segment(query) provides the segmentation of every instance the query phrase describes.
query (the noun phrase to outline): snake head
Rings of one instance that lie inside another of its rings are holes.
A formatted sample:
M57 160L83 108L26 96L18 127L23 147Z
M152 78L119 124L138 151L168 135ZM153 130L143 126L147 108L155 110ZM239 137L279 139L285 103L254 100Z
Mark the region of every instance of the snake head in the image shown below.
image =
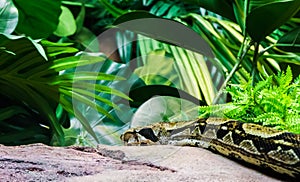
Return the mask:
M195 121L191 121L189 122L161 122L152 124L147 126L134 128L131 128L124 132L120 137L120 138L125 144L126 145L142 145L163 144L168 144L168 143L170 139L176 137L175 141L183 137L180 136L185 136L190 135L190 131L191 127L194 128Z
M130 129L123 133L120 137L121 140L127 145L145 145L155 144L159 140L152 129L145 127L147 128L134 129Z

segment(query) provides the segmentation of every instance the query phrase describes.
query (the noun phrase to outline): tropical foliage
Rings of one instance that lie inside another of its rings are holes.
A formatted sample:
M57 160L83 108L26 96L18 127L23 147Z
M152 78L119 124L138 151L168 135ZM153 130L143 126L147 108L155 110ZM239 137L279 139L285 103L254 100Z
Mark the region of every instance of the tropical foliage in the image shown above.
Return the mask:
M300 15L299 11L300 0L238 0L230 1L216 0L212 1L188 0L181 1L157 0L130 1L124 0L41 0L37 3L33 0L4 0L1 6L0 65L0 94L1 100L0 111L0 143L11 145L39 142L55 145L69 145L73 144L92 145L99 143L114 144L119 142L119 134L131 125L137 125L147 117L147 121L190 119L196 116L197 106L209 105L225 102L227 98L222 91L230 82L231 87L226 90L232 95L232 101L243 110L245 115L236 115L236 117L282 128L282 120L288 122L286 129L292 129L295 125L286 115L298 108L298 79L291 81L299 75L300 56L300 46L299 31ZM287 89L278 94L277 100L270 95L277 88ZM289 66L293 71L288 70L280 76L272 76ZM273 104L280 102L282 107L270 109ZM283 95L286 99L278 100ZM151 98L158 95L163 97Z
M200 117L222 117L241 120L241 121L252 122L282 130L285 130L296 133L300 133L300 104L299 100L300 94L300 75L292 83L293 77L289 66L286 71L277 75L273 75L262 81L258 82L255 87L252 86L251 81L241 84L232 84L225 90L232 96L232 102L224 104L209 106L204 106L199 108Z

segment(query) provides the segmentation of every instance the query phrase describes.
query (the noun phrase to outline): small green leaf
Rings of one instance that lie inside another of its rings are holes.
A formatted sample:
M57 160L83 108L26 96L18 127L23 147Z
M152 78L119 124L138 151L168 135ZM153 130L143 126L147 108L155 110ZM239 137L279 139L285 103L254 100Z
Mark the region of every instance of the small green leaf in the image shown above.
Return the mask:
M61 37L73 35L76 31L76 22L72 13L67 7L61 6L62 12L59 18L59 23L56 30L55 30L54 34Z
M293 52L300 52L300 27L298 27L287 33L278 40L276 44L278 45L276 46L283 50Z
M61 13L61 0L39 0L38 2L35 0L13 0L13 1L19 12L19 21L16 30L17 32L25 34L35 39L42 38L46 38L55 31L59 22L59 17Z

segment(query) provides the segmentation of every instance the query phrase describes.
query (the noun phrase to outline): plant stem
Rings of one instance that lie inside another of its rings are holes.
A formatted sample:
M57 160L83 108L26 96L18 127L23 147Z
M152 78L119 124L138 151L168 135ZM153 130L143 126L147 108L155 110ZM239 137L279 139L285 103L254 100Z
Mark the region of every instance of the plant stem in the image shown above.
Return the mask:
M242 48L241 50L244 50L243 51L241 55L241 51L239 53L237 59L238 57L238 60L229 74L226 78L224 82L220 88L214 100L214 103L217 103L219 101L220 97L221 96L224 89L227 85L229 81L230 81L234 74L238 69L244 58L252 45L252 43L248 43L250 44L247 44L246 48L244 49L243 43ZM244 43L246 40L247 39L244 39Z
M257 80L256 81L257 71L257 66L259 54L258 50L259 52L259 44L260 43L256 42L254 44L255 47L253 59L252 70L252 75L251 73L252 77L252 86L255 86L255 84Z

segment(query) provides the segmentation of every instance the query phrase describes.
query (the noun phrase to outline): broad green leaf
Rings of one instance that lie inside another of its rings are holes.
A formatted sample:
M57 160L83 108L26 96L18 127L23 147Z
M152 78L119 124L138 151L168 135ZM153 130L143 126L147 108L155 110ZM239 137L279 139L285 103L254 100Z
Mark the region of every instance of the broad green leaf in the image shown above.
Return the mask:
M290 53L286 55L274 54L262 55L261 58L272 58L278 62L281 63L292 63L298 65L300 65L300 56L296 54Z
M113 118L104 106L113 107L117 110L116 104L101 95L95 95L95 93L110 94L109 98L115 95L125 99L129 99L127 95L113 88L99 84L99 81L121 80L122 78L118 76L107 75L100 73L79 71L75 69L75 72L66 72L66 75L57 75L62 71L66 71L66 69L73 69L81 66L101 63L107 58L103 57L82 55L82 56L67 57L55 60L51 60L47 61L42 57L33 44L31 40L23 37L11 39L1 34L0 39L0 47L4 48L0 50L0 84L2 85L0 88L1 94L19 101L23 106L33 110L41 116L45 126L49 127L55 133L53 143L60 145L64 145L64 134L62 128L62 123L59 123L56 113L56 108L60 103L63 109L71 114L75 114L78 118L85 129L91 136L96 137L91 128L90 124L81 114L76 112L82 111L74 107L73 101L79 101L94 108L107 117ZM44 45L57 45L47 41ZM64 44L61 46L68 46L68 44ZM90 81L97 81L97 84L92 82ZM94 98L98 103L90 98ZM97 142L97 137L93 139Z
M98 144L98 140L97 137L94 132L88 120L83 116L82 112L81 112L69 102L68 98L67 98L63 96L60 98L61 104L66 111L71 114L75 116L80 122L83 127L93 138Z
M58 85L61 87L68 88L77 88L84 89L92 91L100 92L101 93L105 93L118 96L125 99L130 100L131 100L127 95L122 92L121 92L116 89L108 87L108 86L91 83L87 82L74 80L73 82L67 82L69 81L63 82L59 82ZM52 83L50 84L56 85L58 84L57 83Z
M175 16L178 16L179 13L181 13L182 9L180 6L173 5L169 10L167 16L166 14L165 18L171 18Z
M0 33L11 34L15 29L18 23L18 11L17 9L11 0L2 0L0 3L0 20L1 18L0 25Z
M157 3L152 7L150 12L148 13L155 14L157 16L161 16L166 13L166 11L170 8L172 4L169 3L165 3L161 1L160 1Z
M132 13L127 13L118 18L114 23L115 26L121 29L127 30L147 36L152 38L158 40L172 44L181 47L188 49L209 57L214 57L213 53L206 41L201 38L198 34L188 27L176 21L160 18L150 14L146 12L130 12Z
M197 5L188 5L174 1L159 1L152 5L150 11L148 12L155 15L161 17L170 19L187 13L186 5L187 6L193 7L198 10L199 10Z
M1 34L0 39L0 47L3 47L15 54L11 54L4 52L0 52L1 66L0 75L0 83L1 85L0 90L2 94L10 98L13 98L26 106L39 112L52 128L57 138L60 142L60 144L63 144L63 133L60 125L55 115L54 111L59 98L58 87L49 85L45 82L39 77L31 77L26 73L30 70L45 63L49 64L45 60L39 53L31 41L26 38L22 38L14 40L10 40ZM56 73L53 71L48 73L54 77ZM40 75L45 78L50 76L48 75Z
M268 2L257 0L253 0L255 1L251 1L251 8L250 12L247 17L246 22L246 31L254 41L259 42L265 38L265 37L271 33L277 28L278 28L286 22L297 13L300 9L300 0L280 0L272 1L268 0Z
M300 27L298 27L291 31L286 34L279 39L276 44L278 45L276 46L283 50L293 52L300 52Z
M211 104L214 98L216 89L213 85L210 74L208 70L203 56L194 52L178 47L162 43L152 39L146 39L142 36L139 36L139 42L141 53L143 56L142 58L144 66L136 69L135 72L144 80L147 85L167 85L178 88L184 90L191 95L201 100L205 100L209 104Z
M85 81L89 80L93 81L100 80L124 80L124 78L119 76L111 75L104 73L93 72L83 71L78 71L75 73L65 73L60 75L56 77L56 80L62 82L72 82L76 80L77 81L83 80Z
M202 56L200 55L194 54L193 52L172 46L170 46L171 53L173 54L174 58L176 61L176 65L177 71L180 76L182 83L182 89L186 90L188 93L201 100L205 100L207 104L211 104L213 100L215 92L215 89L211 87L212 85L209 84L211 80L210 75L206 74L207 78L206 79L204 75L201 74L206 73L208 73L208 71L206 65ZM209 86L209 92L206 91ZM206 82L206 84L204 80L208 81Z
M158 95L161 96L170 96L185 99L197 105L208 105L203 101L199 100L199 99L194 97L186 92L180 89L168 86L160 85L146 85L148 86L144 86L133 89L130 91L129 96L133 101L131 102L131 106L136 107L138 107L151 98Z
M66 54L77 53L79 50L77 48L71 47L62 47L56 46L58 47L46 47L47 53L48 56L50 57L54 57L62 54Z
M97 93L97 95L110 101L114 104L110 106L99 100L101 102L95 102L101 106L113 116L113 120L102 114L98 112L92 107L86 105L81 102L74 100L73 105L78 110L81 117L87 121L91 125L94 132L97 138L101 144L122 144L119 137L124 129L124 124L130 122L131 116L132 118L134 108L129 108L129 102L125 99L123 99L115 95L111 95L108 91L107 93L101 92L97 92L98 88L94 88L93 85L86 85L84 84L76 86L76 84L74 85L75 91L82 90L89 91L93 91ZM105 85L123 92L128 93L131 87L136 86L137 79L138 79L136 75L132 74L132 67L128 65L117 63L110 60L105 61L95 67L87 65L83 68L79 70L85 72L90 71L94 71L98 73L100 68L101 73L105 73L111 75L115 75L118 77L124 77L127 79L125 80L118 81L118 79L97 81L98 84ZM81 120L71 119L71 128L64 130L68 136L74 138L77 145L85 145L94 146L98 144L88 131L79 123L85 120ZM114 107L115 103L118 107ZM77 70L76 75L79 73ZM78 118L77 114L74 115ZM90 56L93 53L89 53ZM139 79L138 82L142 82ZM98 100L96 96L95 99ZM78 74L79 76L82 74Z
M72 87L65 87L61 86L60 88L60 92L66 96L67 96L77 101L79 101L95 109L99 112L107 116L111 119L113 119L113 117L104 109L98 105L94 103L94 101L87 97L81 94L76 93L73 89Z
M62 11L62 12L59 18L59 23L56 30L55 29L54 34L61 37L73 35L76 31L76 22L72 13L67 7L63 6L61 7Z
M221 65L223 71L226 73L230 72L238 60L237 58L240 47L243 42L243 38L241 30L239 26L233 22L226 20L221 20L217 18L209 16L203 17L199 15L195 14L190 14L186 17L188 22L192 22L193 29L197 32L209 43L217 57L217 63ZM245 59L241 63L242 67L234 74L231 80L232 83L240 83L242 80L245 81L249 79L249 74L252 69L252 64L253 50L250 46L250 49L246 55ZM278 70L279 66L277 60L273 59L263 59L269 53L264 53L259 60L262 67L264 68L260 69L262 75L270 75L274 73L274 70ZM269 47L277 41L275 39L269 42L270 38L269 35L266 40L263 41L261 47L260 45L260 50L262 50ZM281 55L282 57L287 56L286 60L281 59L280 63L281 62L289 61L298 62L294 59L289 59L292 57L296 57L294 54L293 56L285 54L286 55ZM247 40L248 44L250 43L250 40ZM182 20L185 21L185 19Z
M71 46L74 44L72 43L65 43L53 42L46 40L42 40L40 41L43 46L52 47L59 46L60 47L64 47Z
M77 48L73 47L72 48L73 43L56 43L45 40L43 40L40 42L46 51L47 52L47 56L52 57L54 57L61 54L68 53L75 53L79 51Z
M107 99L99 96L100 95L97 95L93 92L88 91L84 89L73 88L72 91L79 94L90 98L94 98L94 99L103 103L114 108L118 108L118 106L110 101L110 100ZM73 96L74 98L74 95Z
M232 3L230 1L218 0L184 0L183 2L189 3L195 5L195 4L206 9L222 16L230 19L233 21L235 21L235 17Z
M262 6L276 2L281 2L290 1L292 0L250 0L249 6L249 10L251 11Z
M38 0L38 4L36 0L13 0L13 1L19 12L19 21L16 30L18 33L22 33L35 39L42 38L46 38L53 33L56 29L59 22L59 17L61 13L61 0Z
M93 56L88 56L82 55L84 56L72 56L58 59L54 60L54 63L51 69L54 69L59 72L60 71L66 70L72 68L74 68L78 66L82 66L92 64L103 62L104 62L107 58L103 56L99 57Z
M217 65L221 63L223 72L230 72L237 61L236 54L237 56L237 50L236 53L235 53L228 44L228 40L224 38L221 37L225 36L217 30L214 25L216 23L220 24L219 23L215 21L211 22L204 17L197 14L191 13L193 14L189 14L185 17L184 17L183 21L192 22L192 28L202 36L209 44L217 58L217 60L215 60L213 64ZM240 69L234 76L231 81L235 82L235 83L240 81L243 80L247 80L248 78L246 73L244 69ZM228 33L233 33L233 38L237 32L235 31L228 31Z

